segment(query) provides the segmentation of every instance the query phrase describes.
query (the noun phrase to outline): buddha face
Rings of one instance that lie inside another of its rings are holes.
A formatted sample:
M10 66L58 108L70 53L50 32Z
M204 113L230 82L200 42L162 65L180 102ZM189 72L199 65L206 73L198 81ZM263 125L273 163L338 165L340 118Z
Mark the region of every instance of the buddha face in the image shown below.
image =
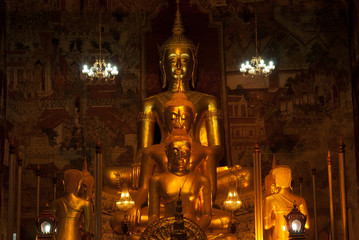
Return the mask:
M165 124L167 127L169 132L172 132L174 128L180 129L184 129L187 134L190 130L194 120L193 117L192 109L190 107L182 106L173 107L175 106L170 106L165 109Z
M170 47L165 53L164 60L164 70L169 81L175 81L179 79L179 78L183 80L184 81L188 81L191 79L192 75L194 62L193 60L193 56L191 50L187 48L175 47Z
M174 141L167 146L167 150L166 151L169 163L170 163L170 171L176 173L183 173L187 172L187 167L189 163L191 152L191 146L189 142L185 141Z

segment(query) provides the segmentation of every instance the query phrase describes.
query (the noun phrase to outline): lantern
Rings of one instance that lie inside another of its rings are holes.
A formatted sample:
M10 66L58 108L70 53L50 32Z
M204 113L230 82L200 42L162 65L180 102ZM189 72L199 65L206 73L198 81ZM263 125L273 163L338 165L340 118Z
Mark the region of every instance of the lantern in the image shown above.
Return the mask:
M48 203L45 210L36 218L37 234L36 239L39 240L51 240L55 239L56 227L56 217L50 213Z
M287 224L287 228L289 232L289 239L305 239L304 235L305 231L305 226L307 218L307 216L300 212L295 202L294 202L292 211L287 215L284 216L286 220Z

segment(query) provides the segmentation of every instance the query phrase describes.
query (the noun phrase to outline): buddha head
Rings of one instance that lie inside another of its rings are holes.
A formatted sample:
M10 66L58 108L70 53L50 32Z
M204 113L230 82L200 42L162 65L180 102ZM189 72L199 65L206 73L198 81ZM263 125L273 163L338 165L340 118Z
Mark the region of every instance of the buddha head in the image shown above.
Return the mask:
M66 194L67 193L72 193L77 194L81 186L82 182L82 172L76 169L70 169L66 171L65 170L63 182Z
M88 170L87 168L87 164L86 157L85 157L83 170L82 173L82 192L83 190L82 194L80 189L80 195L87 200L93 199L92 198L93 192L93 188L95 181L94 177L91 174Z
M195 85L197 70L197 58L198 46L195 46L192 41L183 35L184 31L179 9L179 0L177 0L177 9L172 32L173 32L172 36L163 43L161 47L159 47L160 61L161 78L162 84L162 88L165 88L167 84L167 80L170 81L176 81L176 82L180 79L184 82L188 82L192 79L191 84L193 88Z
M165 104L164 116L164 120L165 126L168 132L172 132L174 128L175 129L183 129L188 135L194 122L194 106L192 102L188 101L186 95L183 93L178 92L178 93L173 94L171 100L167 101Z
M276 186L274 177L272 173L272 169L269 174L265 177L264 186L265 184L265 195L267 196L277 192L277 188Z
M291 171L290 167L285 165L278 165L272 170L272 174L273 176L277 187L283 188L287 188L291 186L291 179L292 181Z
M169 167L169 171L177 175L183 175L187 173L191 154L191 148L192 140L183 129L174 129L170 135L166 139L165 146L166 144L165 150L168 160Z

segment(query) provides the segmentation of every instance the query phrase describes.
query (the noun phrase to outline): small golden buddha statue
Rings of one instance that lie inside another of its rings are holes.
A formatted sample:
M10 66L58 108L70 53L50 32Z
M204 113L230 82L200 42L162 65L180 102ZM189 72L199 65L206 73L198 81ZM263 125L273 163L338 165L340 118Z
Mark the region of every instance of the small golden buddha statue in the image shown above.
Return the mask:
M189 102L194 106L193 123L192 131L187 132L192 137L193 141L206 146L216 146L223 149L222 143L221 116L216 97L206 94L191 90L194 86L196 81L197 67L197 53L198 48L193 42L183 35L184 31L177 1L177 10L173 28L173 35L159 48L160 56L160 66L162 77L162 87L165 88L168 84L168 90L159 94L155 95L144 100L138 121L137 142L137 153L139 162L144 149L154 144L155 124L159 125L161 132L161 142L165 141L166 137L170 134L162 117L165 110L165 103L169 101L175 93L180 92L184 94ZM223 154L217 154L214 158L207 162L206 169L211 169L209 175L212 186L212 193L213 199L215 199L217 187L215 183L216 175L216 167Z
M78 195L82 198L90 202L91 206L91 215L93 215L93 211L92 207L93 203L93 189L95 181L94 177L91 174L88 170L86 158L85 156L83 167L84 168L81 173L82 173L82 185L81 187ZM84 240L89 240L90 236L86 233L86 223L84 214L81 214L80 221L80 229L81 239ZM94 219L92 219L90 227L91 234L94 228Z
M265 197L278 192L272 172L272 168L269 173L265 178L264 183L264 187L265 191L264 192ZM266 240L272 240L273 230L273 228L269 228L271 229L264 229L263 234L263 238Z
M58 220L56 238L58 240L81 240L80 229L80 224L79 220L82 213L84 213L85 227L86 233L90 233L91 219L91 206L90 202L77 196L82 183L82 174L79 170L73 169L69 169L64 174L64 178L63 182L65 190L65 196L56 200L51 204L50 211L56 216Z
M291 212L295 201L298 207L298 208L303 214L307 216L305 228L309 229L308 213L306 204L305 199L297 195L292 193L290 189L290 184L292 179L291 174L291 169L287 166L283 165L279 165L272 169L272 173L278 192L267 196L264 200L263 207L263 221L265 233L269 230L273 230L271 234L265 234L266 240L270 239L273 240L284 240L289 238L289 234L284 216Z
M165 144L165 150L168 161L168 171L155 175L150 178L149 189L149 224L160 217L160 203L163 199L165 208L164 217L168 217L175 216L176 212L176 203L180 190L183 203L183 212L184 216L193 220L203 229L206 229L209 225L211 221L211 187L209 178L199 173L194 172L189 169L192 139L181 129L175 129L169 137L167 137ZM199 205L201 209L197 209Z
M80 192L79 196L83 198L88 201L92 202L93 194L93 189L95 181L94 177L91 174L88 170L86 158L85 156L83 167L84 168L82 172L82 187L80 188Z

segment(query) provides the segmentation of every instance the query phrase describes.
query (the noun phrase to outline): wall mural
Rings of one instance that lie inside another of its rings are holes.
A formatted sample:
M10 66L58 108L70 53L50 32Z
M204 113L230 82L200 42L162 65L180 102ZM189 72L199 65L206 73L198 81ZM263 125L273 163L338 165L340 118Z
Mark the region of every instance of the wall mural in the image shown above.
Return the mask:
M352 22L352 30L351 39L352 47L351 49L353 69L357 68L359 63L359 26L358 15L354 13L358 13L359 9L359 4L357 0L354 0L349 3L353 4L351 5L353 8L353 14L351 22Z
M8 134L16 139L17 148L23 158L25 167L23 185L24 192L35 188L31 179L35 176L33 170L40 164L40 170L49 172L42 181L50 182L55 173L71 168L81 169L85 156L92 172L96 142L100 140L104 154L104 166L120 166L129 165L133 161L135 149L136 119L139 105L138 86L140 75L140 49L141 43L140 30L142 18L141 13L134 11L124 13L119 6L102 6L102 54L106 60L119 66L120 72L113 85L85 85L85 80L81 73L82 64L92 64L99 55L99 13L92 10L78 11L75 6L67 11L59 11L62 6L46 4L42 7L37 3L32 3L30 10L19 10L18 5L9 11L8 22L7 70L9 102L8 119L14 125ZM23 206L24 218L33 218L35 210L30 201ZM50 186L42 191L44 191L41 206L52 199ZM63 191L59 180L59 195ZM23 0L24 5L31 4ZM32 197L35 191L27 195Z
M256 6L258 21L258 53L267 60L273 60L277 68L269 78L259 77L243 77L238 68L241 63L255 55L254 32L254 4L248 4L238 13L225 16L225 35L226 65L228 89L231 151L232 162L245 166L251 166L253 147L256 141L260 143L263 154L263 177L270 171L273 155L279 164L286 164L295 169L293 179L296 185L294 189L298 191L298 178L304 175L304 196L311 199L311 168L318 168L318 174L323 179L319 184L318 202L327 202L328 197L326 156L329 149L337 157L340 135L344 139L348 158L354 159L353 121L350 76L349 48L347 43L346 20L341 16L345 7L341 1L335 1L328 4L321 1L284 4L277 2L262 2ZM328 206L319 206L321 217L326 217ZM356 177L350 177L346 180L356 185ZM355 174L354 170L348 169L347 174ZM351 192L355 195L355 189L348 187ZM355 168L354 160L349 165ZM354 198L348 201L355 204ZM326 231L324 226L319 231ZM308 204L312 208L312 203Z

